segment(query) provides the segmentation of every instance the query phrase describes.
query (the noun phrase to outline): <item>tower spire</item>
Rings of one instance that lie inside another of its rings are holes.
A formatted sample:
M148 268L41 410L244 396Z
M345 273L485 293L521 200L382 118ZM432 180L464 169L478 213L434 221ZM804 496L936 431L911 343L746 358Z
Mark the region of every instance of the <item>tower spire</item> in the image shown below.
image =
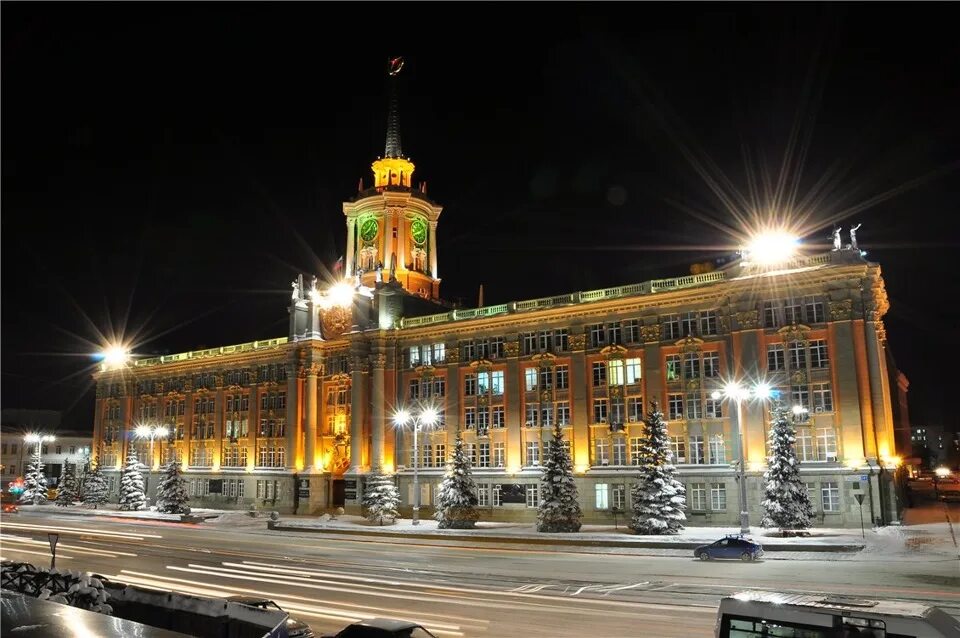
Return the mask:
M388 60L388 72L390 87L390 97L384 158L403 158L402 152L399 124L399 114L397 88L397 77L404 64L403 57L395 57Z

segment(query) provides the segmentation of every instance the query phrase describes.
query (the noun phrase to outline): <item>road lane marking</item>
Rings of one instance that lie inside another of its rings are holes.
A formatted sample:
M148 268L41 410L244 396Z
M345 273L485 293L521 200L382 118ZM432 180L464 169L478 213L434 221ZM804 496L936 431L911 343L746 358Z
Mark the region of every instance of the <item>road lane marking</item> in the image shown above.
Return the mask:
M74 528L55 526L56 527L19 523L3 522L0 527L9 527L14 529L35 530L45 532L53 532L73 534L123 538L128 539L142 540L146 538L163 538L162 536L151 534L135 534L123 532L101 531L82 528Z

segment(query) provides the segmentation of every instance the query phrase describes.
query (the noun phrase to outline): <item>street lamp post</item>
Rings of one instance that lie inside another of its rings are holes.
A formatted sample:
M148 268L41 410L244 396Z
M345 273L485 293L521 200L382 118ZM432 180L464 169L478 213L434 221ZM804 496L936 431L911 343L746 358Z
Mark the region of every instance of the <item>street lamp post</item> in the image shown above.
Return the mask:
M437 409L427 407L411 412L401 408L394 416L394 423L400 427L406 427L409 423L413 430L413 441L414 501L412 509L412 525L419 525L419 512L421 500L420 495L418 470L420 450L418 444L418 433L422 425L431 427L437 422L438 416Z
M164 426L154 426L140 425L135 428L135 435L141 439L149 439L150 443L150 469L152 472L155 468L154 443L155 438L162 438L168 436L169 430Z
M740 527L741 534L748 534L750 530L749 515L747 500L744 445L745 441L744 434L745 430L744 426L743 401L751 397L765 399L769 397L771 390L768 384L762 383L756 385L752 388L748 388L736 382L732 381L725 384L722 390L715 391L710 395L715 401L724 398L735 402L737 413L739 442L738 449L738 474L740 509Z

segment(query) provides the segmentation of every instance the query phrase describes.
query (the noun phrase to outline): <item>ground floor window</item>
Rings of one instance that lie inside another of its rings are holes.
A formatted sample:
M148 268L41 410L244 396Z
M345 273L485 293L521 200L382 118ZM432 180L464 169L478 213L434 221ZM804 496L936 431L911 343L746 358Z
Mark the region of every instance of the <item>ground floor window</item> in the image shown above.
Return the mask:
M604 510L609 508L608 497L608 484L602 483L595 485L595 508Z
M616 484L612 486L612 505L614 509L625 510L626 492L626 486L623 484Z
M711 485L711 509L715 511L722 511L726 510L727 506L726 488L724 483L715 483Z
M526 504L528 508L535 508L539 506L540 489L540 485L526 485Z
M706 487L705 483L690 483L687 491L689 496L690 509L694 511L702 511L706 510Z
M837 482L823 482L821 485L821 499L824 512L840 512L840 502L839 487Z
M501 484L494 484L492 490L492 501L494 507L498 507L502 505L501 490Z
M478 484L477 487L478 507L488 507L490 504L490 492L488 484Z
M279 494L279 481L275 480L258 480L256 490L256 499L275 500Z

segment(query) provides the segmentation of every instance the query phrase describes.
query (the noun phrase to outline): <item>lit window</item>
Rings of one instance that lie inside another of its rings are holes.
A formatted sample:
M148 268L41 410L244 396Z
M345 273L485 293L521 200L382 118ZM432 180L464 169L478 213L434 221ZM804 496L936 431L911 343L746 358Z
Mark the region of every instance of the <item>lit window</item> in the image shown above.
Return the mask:
M609 508L608 495L609 495L608 488L608 484L601 483L595 485L595 505L596 509L605 510Z
M821 496L822 508L824 512L840 512L840 499L838 482L823 482L821 485Z
M689 497L690 509L694 511L704 511L706 508L706 483L691 483L688 490Z
M539 485L526 485L526 504L528 508L537 508L539 504L540 490Z
M727 506L726 497L726 488L724 483L713 483L710 488L711 498L711 510L716 511L725 511Z

